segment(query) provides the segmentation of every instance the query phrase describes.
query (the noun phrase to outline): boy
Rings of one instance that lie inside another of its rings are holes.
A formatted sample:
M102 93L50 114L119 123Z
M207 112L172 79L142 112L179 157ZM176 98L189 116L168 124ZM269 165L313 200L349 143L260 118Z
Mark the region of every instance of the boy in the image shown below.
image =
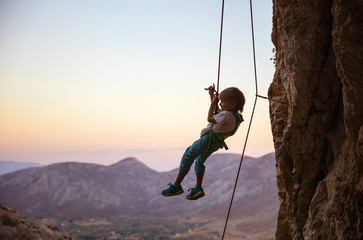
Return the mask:
M200 139L194 142L191 146L187 148L182 158L179 169L179 172L174 183L175 184L169 183L169 187L160 193L164 196L173 196L181 194L184 192L180 184L189 171L195 159L195 166L196 184L195 188L188 189L190 192L185 199L194 200L205 196L202 184L205 168L204 163L211 154L219 149L224 147L228 149L223 140L232 135L237 131L239 125L243 120L241 115L245 102L245 98L242 92L238 88L232 87L226 89L221 92L219 96L215 93L215 88L214 84L204 90L208 90L211 100L211 104L208 113L207 121L209 122L208 126L202 130ZM218 100L220 100L220 109L218 106Z

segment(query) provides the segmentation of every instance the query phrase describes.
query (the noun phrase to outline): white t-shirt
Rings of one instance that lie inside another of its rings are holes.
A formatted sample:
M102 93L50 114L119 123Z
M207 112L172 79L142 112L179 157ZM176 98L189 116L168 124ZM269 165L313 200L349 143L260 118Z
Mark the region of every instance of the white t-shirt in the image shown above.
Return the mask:
M219 113L215 115L214 114L214 118L217 123L213 125L213 131L217 133L227 133L232 132L236 125L236 119L232 112L227 111L223 111ZM205 128L201 131L201 135L203 135L209 132L211 129L212 124L210 123L209 123L206 128Z

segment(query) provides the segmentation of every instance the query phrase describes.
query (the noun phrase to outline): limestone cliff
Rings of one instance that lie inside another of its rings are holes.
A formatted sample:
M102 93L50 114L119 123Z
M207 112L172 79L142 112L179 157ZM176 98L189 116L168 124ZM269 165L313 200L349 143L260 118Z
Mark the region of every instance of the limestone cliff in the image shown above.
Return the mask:
M273 0L273 25L272 40L276 49L276 70L273 81L269 89L269 98L287 102L287 105L270 100L270 115L276 153L277 181L281 206L279 213L276 239L284 240L317 239L363 239L363 50L363 0L307 0Z

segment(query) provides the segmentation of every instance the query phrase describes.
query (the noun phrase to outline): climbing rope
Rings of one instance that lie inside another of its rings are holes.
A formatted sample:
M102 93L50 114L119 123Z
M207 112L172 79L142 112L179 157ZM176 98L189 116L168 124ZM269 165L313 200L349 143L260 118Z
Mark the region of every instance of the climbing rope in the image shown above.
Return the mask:
M254 114L258 96L257 72L256 62L255 49L254 31L253 24L252 2L252 1L253 0L250 0L250 7L251 27L252 36L253 54L254 66L255 86L255 98L250 120L243 149L241 157L237 174L234 186L230 203L227 215L223 232L222 239L223 240L225 235L232 206L235 193L241 169L247 143L251 127ZM224 0L223 1L222 11L222 15L223 17L224 5ZM219 38L222 39L222 37ZM222 22L223 24L223 19ZM218 78L219 80L219 75Z
M255 87L255 98L252 111L250 120L246 136L240 161L234 186L231 198L227 215L225 223L223 232L222 239L223 240L225 235L232 206L235 194L240 173L248 140L255 111L257 100L258 98L262 98L266 99L270 101L274 101L283 104L288 104L288 102L285 102L266 97L262 96L258 94L258 90L257 69L256 61L255 46L254 32L253 17L253 13L252 0L250 0L250 10L251 32L252 39L253 55L254 73ZM216 93L219 93L220 70L221 60L222 38L223 34L223 29L224 7L224 0L222 0L221 24L220 33L219 57L218 66L217 89Z
M216 89L217 95L219 92L219 84L220 76L221 60L221 56L222 44L223 28L224 11L224 0L222 0L222 6L221 15L221 19L220 36L219 53L218 69L217 82L217 91Z
M222 41L223 33L223 29L224 11L224 0L222 0L221 20L220 29L220 33L219 50L218 68L217 79L217 88L216 93L218 96L219 92L219 87L220 77L221 59ZM217 112L218 107L218 103L217 101L215 108L215 115Z
M265 99L268 99L266 100L277 102L283 104L288 104L287 100L286 102L270 98L256 94L256 98L257 97Z

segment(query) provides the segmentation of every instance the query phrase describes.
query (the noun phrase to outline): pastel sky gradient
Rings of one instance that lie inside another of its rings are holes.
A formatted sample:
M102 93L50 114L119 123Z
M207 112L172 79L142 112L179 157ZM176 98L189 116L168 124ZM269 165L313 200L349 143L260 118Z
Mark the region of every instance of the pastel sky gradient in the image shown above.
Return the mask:
M199 137L201 129L205 127L209 102L208 93L202 89L216 82L218 58L221 0L106 0L66 0L60 1L38 0L0 0L0 160L31 161L46 164L68 161L88 162L108 165L127 157L135 157L156 170L164 171L176 168L185 149ZM247 0L226 0L220 86L221 90L230 86L236 86L245 93L246 101L244 116L245 120L237 134L226 141L230 148L229 153L241 153L250 117L255 92L253 67L249 4ZM270 38L272 26L272 0L255 0L254 5L254 16L259 94L266 95L274 73L272 46ZM246 151L247 155L258 157L274 151L268 112L268 100L259 99Z

